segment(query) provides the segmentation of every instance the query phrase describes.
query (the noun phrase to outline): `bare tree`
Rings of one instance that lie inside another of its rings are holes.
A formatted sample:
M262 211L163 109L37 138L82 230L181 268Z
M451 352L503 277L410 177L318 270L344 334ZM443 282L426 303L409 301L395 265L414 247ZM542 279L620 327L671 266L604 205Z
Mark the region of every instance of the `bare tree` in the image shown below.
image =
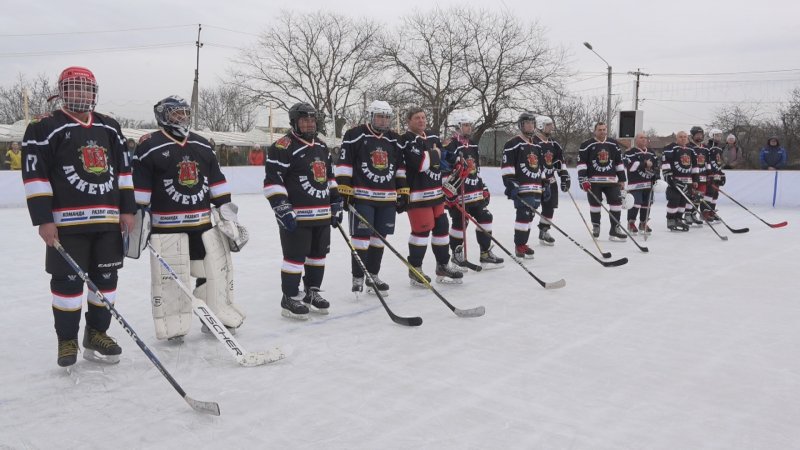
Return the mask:
M464 56L467 49L467 41L458 21L450 12L436 8L428 11L414 13L402 18L400 24L393 33L382 37L380 54L381 68L391 71L397 87L409 97L418 99L416 105L422 107L431 112L429 119L431 128L440 133L449 113L455 109L467 106L464 101L469 94L470 87L464 71Z
M308 102L329 117L352 106L361 99L359 88L376 70L374 59L379 28L375 22L365 18L352 19L332 12L320 12L304 14L283 11L272 26L262 33L256 45L240 54L235 78L238 85L254 99L261 102L273 102L280 108L287 110L295 102Z
M206 127L213 131L249 131L255 125L256 115L256 109L255 104L238 85L224 83L210 89L201 89L199 93L198 117L201 127Z
M760 119L763 115L758 105L748 105L733 104L722 106L716 110L712 125L727 133L731 133L736 136L742 157L745 163L745 168L758 168L758 151L766 141L768 132L763 129L764 121Z
M482 120L475 130L475 135L478 140L485 130L509 123L501 121L502 114L509 110L528 109L532 106L529 99L542 92L555 92L561 79L565 75L564 52L549 45L540 26L535 22L524 21L507 10L499 13L482 10L457 8L449 13L457 19L458 29L463 30L466 40L463 52L461 69L466 76L470 93L480 109Z
M546 93L539 98L538 110L543 114L552 118L556 126L556 138L561 145L567 155L577 159L577 151L580 144L591 136L595 124L600 121L605 121L606 115L606 98L594 97L579 97L556 93ZM619 99L612 104L612 117L619 108Z
M13 123L25 118L24 111L24 99L23 94L27 89L29 106L29 112L31 117L48 112L49 110L47 99L57 92L56 88L48 77L41 74L30 81L24 74L19 74L14 84L10 86L0 86L0 123Z

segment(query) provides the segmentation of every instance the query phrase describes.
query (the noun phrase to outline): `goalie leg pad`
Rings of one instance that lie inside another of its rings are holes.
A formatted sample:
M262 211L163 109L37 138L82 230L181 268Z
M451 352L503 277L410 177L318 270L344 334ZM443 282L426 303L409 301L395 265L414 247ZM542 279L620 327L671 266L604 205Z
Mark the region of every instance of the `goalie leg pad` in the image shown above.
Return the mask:
M234 298L233 268L229 245L226 236L216 226L201 235L206 254L205 258L201 261L191 261L191 275L200 278L205 278L206 282L194 289L194 295L205 301L214 313L227 328L238 328L242 324L246 316L233 302Z
M192 314L192 303L190 298L183 292L167 270L163 267L157 258L151 253L151 291L152 311L157 339L168 339L186 335L190 330ZM190 281L189 258L189 242L188 237L184 232L174 234L153 234L150 238L150 242L154 248L170 266L184 285L189 286Z

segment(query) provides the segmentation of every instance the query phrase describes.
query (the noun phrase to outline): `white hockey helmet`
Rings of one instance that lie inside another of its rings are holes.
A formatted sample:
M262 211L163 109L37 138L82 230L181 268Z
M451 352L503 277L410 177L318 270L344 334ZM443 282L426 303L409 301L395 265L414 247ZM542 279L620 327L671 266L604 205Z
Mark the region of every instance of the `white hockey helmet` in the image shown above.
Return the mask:
M471 129L469 133L465 133L462 128L463 125L468 125L472 126L474 122L470 115L464 112L452 112L448 120L449 124L455 128L456 132L464 137L471 137Z
M716 128L712 128L709 132L709 137L715 141L717 142L721 142L723 134L722 130Z
M549 124L553 124L554 126L554 120L547 116L537 116L535 120L537 129L541 131L545 131L545 127Z
M393 117L393 110L387 101L375 100L368 106L367 111L369 123L372 128L378 131L388 131L391 127L391 120ZM380 121L376 120L377 117L383 117L387 119Z
M635 199L633 195L626 191L622 191L622 208L626 210L633 208L635 205Z
M653 185L653 188L652 188L655 193L662 193L666 192L668 185L663 179L657 179Z

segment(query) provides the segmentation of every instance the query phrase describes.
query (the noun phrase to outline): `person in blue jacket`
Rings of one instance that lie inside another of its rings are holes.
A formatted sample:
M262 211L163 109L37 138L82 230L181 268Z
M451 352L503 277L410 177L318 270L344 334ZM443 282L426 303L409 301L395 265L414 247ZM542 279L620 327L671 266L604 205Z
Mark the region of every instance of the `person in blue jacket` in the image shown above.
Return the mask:
M760 163L762 169L776 170L785 168L787 160L787 153L785 149L781 147L777 138L775 137L770 137L766 146L760 150Z

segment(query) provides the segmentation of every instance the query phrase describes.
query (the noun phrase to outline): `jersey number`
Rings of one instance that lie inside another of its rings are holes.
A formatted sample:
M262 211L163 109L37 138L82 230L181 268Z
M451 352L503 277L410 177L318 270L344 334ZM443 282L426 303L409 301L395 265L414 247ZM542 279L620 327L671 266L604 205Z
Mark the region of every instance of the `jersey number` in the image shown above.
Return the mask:
M36 155L31 154L27 156L26 163L26 171L29 172L35 172L36 170L36 166L38 159Z

